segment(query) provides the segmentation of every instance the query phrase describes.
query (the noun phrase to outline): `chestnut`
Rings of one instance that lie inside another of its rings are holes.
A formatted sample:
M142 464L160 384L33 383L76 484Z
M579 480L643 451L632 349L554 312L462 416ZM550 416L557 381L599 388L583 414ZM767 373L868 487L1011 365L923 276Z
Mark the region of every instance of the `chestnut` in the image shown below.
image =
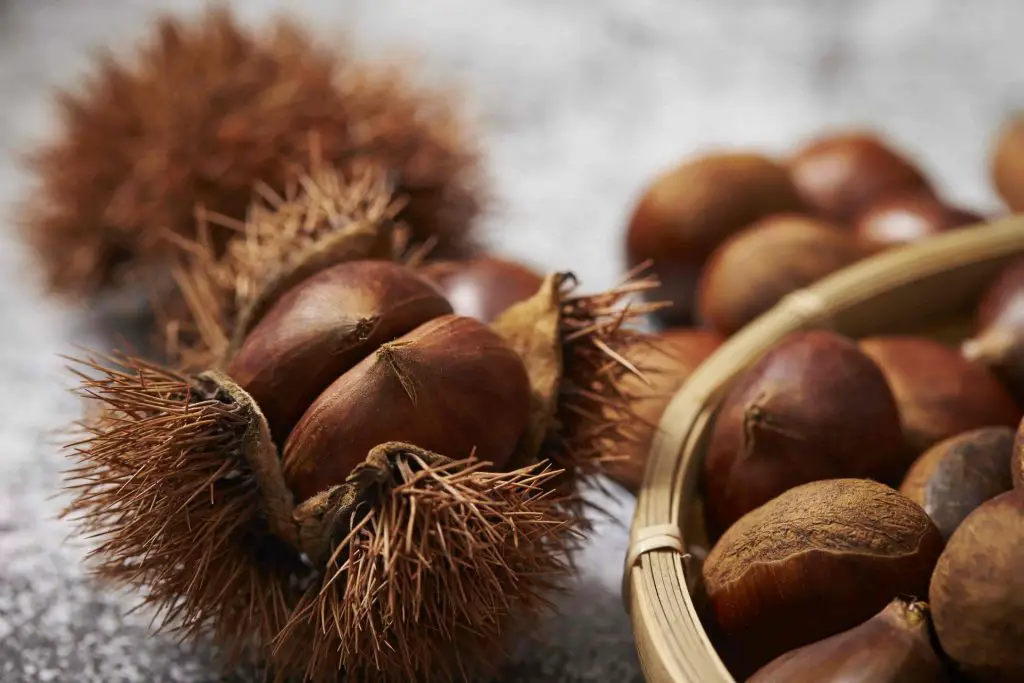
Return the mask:
M880 370L851 340L828 331L815 330L789 334L745 371L728 389L711 431L703 467L703 482L709 534L716 536L745 514L792 487L815 480L845 477L872 478L896 485L912 460L903 443L897 404Z
M389 261L352 261L328 268L293 287L269 308L227 364L226 372L252 396L263 412L275 441L282 444L304 411L328 385L380 345L407 333L429 320L452 312L452 307L436 287L410 269Z
M942 662L932 646L929 630L929 609L926 603L896 598L880 612L861 625L783 655L756 672L746 683L945 683L949 680Z
M1011 458L1011 477L1014 488L1020 489L1024 489L1024 434L1022 434L1020 427L1018 429Z
M784 296L856 261L867 254L848 233L814 218L792 214L777 214L763 219L730 237L713 252L705 266L699 282L697 310L700 322L725 335L732 334L773 307Z
M991 162L991 178L997 193L1008 208L1015 212L1024 210L1024 113L1016 112L1007 119L998 130L993 147Z
M746 676L782 654L862 624L900 594L925 595L933 568L943 548L943 539L931 520L919 506L886 485L863 479L833 479L808 483L789 490L742 517L714 545L703 566L703 578L716 629L721 633L723 659L737 677Z
M856 239L867 248L877 250L908 244L963 226L979 223L984 220L981 215L970 211L948 206L931 193L913 192L904 192L884 196L872 204L856 218L853 229Z
M930 584L929 594L936 634L944 651L970 680L980 683L1014 683L1024 680L1024 527L1024 491L1016 489L997 496L974 510L953 534L939 559Z
M984 502L1010 489L1012 484L1010 463L1014 448L1015 431L1007 427L985 427L951 437L936 444L921 455L911 468L899 491L921 506L930 516L945 539L949 538L966 516Z
M672 328L637 341L629 347L629 358L643 373L643 379L633 374L627 375L620 381L620 391L628 397L634 428L631 439L622 447L626 450L622 458L611 462L606 467L607 475L634 494L639 490L653 439L658 429L662 414L676 392L694 370L723 342L724 338L712 331L682 328Z
M542 283L541 275L525 265L491 255L464 260L431 262L419 268L419 272L438 286L452 305L456 314L475 318L488 323L498 318L507 308L536 294Z
M282 457L282 471L289 487L301 501L338 484L378 445L399 440L457 459L474 455L500 469L508 461L527 425L531 400L530 386L523 360L497 333L473 318L448 315L430 320L404 336L383 345L332 383L306 410L286 442Z
M880 366L896 397L907 442L916 455L944 439L978 427L992 426L1016 427L1021 418L1021 410L1012 397L989 370L980 364L969 361L950 347L932 339L902 336L878 336L861 340L861 349Z
M965 357L988 366L1020 400L1024 397L1024 258L1019 258L1003 269L982 295L975 316L973 336L962 344L961 351Z
M811 141L793 154L789 162L791 176L803 200L818 216L848 226L870 204L885 195L905 191L932 192L930 183L922 172L914 163L892 148L884 138L868 131L851 131L822 136Z
M774 213L800 211L802 202L786 170L774 161L759 154L739 152L715 152L691 159L657 177L644 193L634 210L626 235L626 256L630 268L651 260L653 272L663 284L656 297L673 303L655 314L666 326L691 323L698 277L705 260L725 238L760 218Z

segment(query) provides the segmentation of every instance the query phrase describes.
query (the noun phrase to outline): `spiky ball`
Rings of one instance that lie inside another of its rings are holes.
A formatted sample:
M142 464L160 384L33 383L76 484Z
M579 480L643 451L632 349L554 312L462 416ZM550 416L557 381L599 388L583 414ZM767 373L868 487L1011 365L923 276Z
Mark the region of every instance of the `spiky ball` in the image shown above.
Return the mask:
M258 183L280 193L294 165L308 163L314 139L325 163L341 167L358 160L379 163L408 202L399 218L409 225L414 240L436 242L434 254L458 254L471 249L470 227L485 200L477 149L464 133L453 101L443 94L416 90L396 67L372 66L354 61L343 51L321 47L299 26L282 18L260 33L242 27L227 10L212 10L193 23L165 16L158 24L154 36L129 60L106 54L80 90L59 95L61 126L56 138L33 154L28 162L40 181L24 210L22 225L28 243L38 252L52 290L66 296L87 297L122 283L126 275L159 273L167 255L166 232L195 237L197 206L241 221ZM217 222L212 238L222 245L233 231Z

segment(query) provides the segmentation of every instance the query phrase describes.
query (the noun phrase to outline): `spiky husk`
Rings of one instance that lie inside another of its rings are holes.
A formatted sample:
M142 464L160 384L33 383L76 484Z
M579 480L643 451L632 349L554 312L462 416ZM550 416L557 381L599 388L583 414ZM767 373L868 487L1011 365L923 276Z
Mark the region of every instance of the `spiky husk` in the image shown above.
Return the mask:
M281 191L293 164L308 161L310 134L316 133L325 161L339 167L360 158L377 164L392 176L399 192L410 200L402 213L417 240L436 239L438 255L472 249L471 225L485 200L477 146L465 133L452 95L415 89L397 66L373 66L355 61L342 49L321 47L297 24L278 19L263 34L243 28L226 9L215 9L193 23L166 16L157 23L153 38L125 60L106 53L78 92L61 92L58 103L62 121L60 135L29 158L40 185L25 207L22 223L26 239L39 254L53 291L72 297L92 296L134 274L152 275L166 265L165 231L191 237L195 235L194 207L242 220L257 181ZM234 232L227 226L212 224L211 239L220 247Z
M321 585L304 597L276 645L274 660L280 671L302 671L306 680L322 683L336 680L338 670L344 670L348 680L419 681L465 680L503 660L509 637L550 606L549 597L571 573L566 554L576 532L574 523L545 485L558 473L548 466L532 466L512 472L487 472L484 464L472 460L452 461L409 447L389 453L391 463L371 466L388 468L393 474L364 493L370 504L328 560Z
M245 453L253 423L251 411L215 386L132 358L81 361L82 394L99 405L81 425L85 438L69 446L78 464L67 473L67 487L74 496L65 513L86 537L99 541L89 555L101 580L146 590L145 601L156 610L156 620L181 631L186 639L211 631L215 642L226 650L230 661L267 657L263 647L284 627L295 599L290 578L307 572L292 553L283 551L284 544L269 534L267 496Z

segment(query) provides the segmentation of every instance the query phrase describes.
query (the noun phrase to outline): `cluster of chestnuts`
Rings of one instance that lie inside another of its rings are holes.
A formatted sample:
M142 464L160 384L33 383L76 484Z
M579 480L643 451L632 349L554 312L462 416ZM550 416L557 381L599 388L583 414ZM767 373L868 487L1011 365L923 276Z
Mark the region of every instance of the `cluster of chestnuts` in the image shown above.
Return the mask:
M1021 368L1014 352L988 355L976 352L993 336L1022 338L1018 322L1024 299L1024 260L1008 265L989 287L977 309L974 336L959 347L919 336L874 336L855 340L824 329L796 332L782 339L727 387L711 428L701 474L704 520L711 548L702 565L702 615L725 663L737 678L755 683L946 682L1006 683L1024 680L1024 583L1024 491L1021 487L1023 402L1016 379Z

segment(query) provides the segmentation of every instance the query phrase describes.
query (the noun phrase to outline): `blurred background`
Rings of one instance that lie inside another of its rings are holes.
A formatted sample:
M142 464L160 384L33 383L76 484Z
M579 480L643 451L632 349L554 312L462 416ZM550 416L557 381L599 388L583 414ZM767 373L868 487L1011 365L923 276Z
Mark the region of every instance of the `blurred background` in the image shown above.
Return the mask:
M546 270L573 270L589 289L612 286L624 268L622 245L626 225L639 195L655 175L691 154L713 149L750 148L782 155L815 134L842 127L870 128L886 136L917 161L949 200L982 212L998 210L987 169L995 129L1011 109L1024 103L1024 67L1019 57L1019 28L1024 20L1024 4L1008 0L861 0L715 0L249 0L233 3L241 19L254 24L286 10L312 27L323 39L350 42L364 57L414 56L418 81L459 88L479 122L488 174L499 201L482 226L491 248ZM101 320L43 297L40 273L18 240L9 219L28 186L18 157L53 129L53 88L72 86L90 67L89 57L100 47L123 52L144 36L158 12L198 13L206 3L186 0L0 0L0 304L0 385L6 395L0 411L0 680L9 683L36 681L221 681L207 653L186 650L168 638L149 636L146 614L124 616L134 599L95 588L81 570L82 549L64 541L68 529L54 519L59 505L51 499L63 463L53 433L75 418L78 410L60 355L80 345L102 349L131 334L130 324L115 313ZM534 643L523 643L501 681L571 682L641 681L629 626L618 591L633 498L615 488L603 503L614 519L602 522L580 561L583 575Z

